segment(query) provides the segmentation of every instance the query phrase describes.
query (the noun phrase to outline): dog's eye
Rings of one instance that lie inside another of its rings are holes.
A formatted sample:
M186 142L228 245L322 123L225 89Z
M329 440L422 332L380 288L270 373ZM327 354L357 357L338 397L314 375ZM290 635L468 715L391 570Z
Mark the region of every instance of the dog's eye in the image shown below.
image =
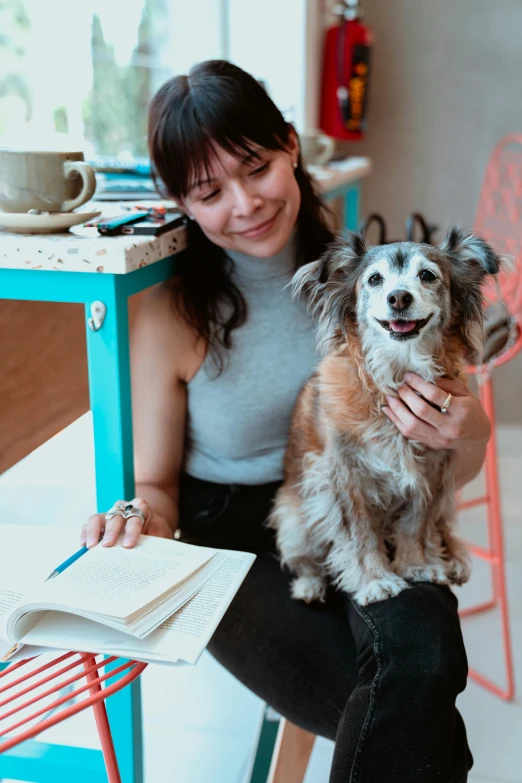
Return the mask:
M381 274L377 273L375 273L370 276L368 280L368 284L373 287L377 286L383 279Z
M431 272L431 271L427 269L423 269L419 274L419 276L422 282L426 282L427 283L432 282L436 279L436 275Z

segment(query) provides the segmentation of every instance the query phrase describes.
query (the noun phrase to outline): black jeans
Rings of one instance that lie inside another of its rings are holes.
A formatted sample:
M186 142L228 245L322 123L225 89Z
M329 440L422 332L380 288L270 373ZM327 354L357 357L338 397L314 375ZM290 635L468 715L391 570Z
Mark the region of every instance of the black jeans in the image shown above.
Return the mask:
M290 597L290 574L280 568L271 532L263 527L278 483L253 487L215 484L184 476L181 485L180 539L190 543L255 552L258 556L209 644L210 653L238 679L285 718L309 731L336 741L329 783L465 783L472 762L463 721L455 705L456 697L466 687L467 661L457 611L457 599L448 587L418 582L395 598L360 607L345 594L329 589L325 603L305 604Z

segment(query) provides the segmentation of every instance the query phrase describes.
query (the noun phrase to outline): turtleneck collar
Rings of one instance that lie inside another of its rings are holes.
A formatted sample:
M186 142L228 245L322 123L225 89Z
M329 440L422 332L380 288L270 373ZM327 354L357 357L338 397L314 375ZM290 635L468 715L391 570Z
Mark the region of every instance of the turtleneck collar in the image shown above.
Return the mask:
M277 253L270 257L261 258L229 249L224 250L233 263L235 276L239 281L252 282L261 282L283 278L287 278L295 271L296 251L296 231L294 231L286 245Z

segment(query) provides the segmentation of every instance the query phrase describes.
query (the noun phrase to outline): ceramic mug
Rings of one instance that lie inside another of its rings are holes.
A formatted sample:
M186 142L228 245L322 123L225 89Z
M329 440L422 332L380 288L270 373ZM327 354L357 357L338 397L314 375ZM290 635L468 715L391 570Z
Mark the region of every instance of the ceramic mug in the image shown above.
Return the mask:
M322 165L328 162L334 154L335 148L335 140L319 131L306 131L299 135L300 141L301 154L305 165L313 164Z
M0 209L10 213L25 213L32 209L44 212L70 212L90 200L96 189L95 171L85 162L83 152L57 151L31 151L0 148Z

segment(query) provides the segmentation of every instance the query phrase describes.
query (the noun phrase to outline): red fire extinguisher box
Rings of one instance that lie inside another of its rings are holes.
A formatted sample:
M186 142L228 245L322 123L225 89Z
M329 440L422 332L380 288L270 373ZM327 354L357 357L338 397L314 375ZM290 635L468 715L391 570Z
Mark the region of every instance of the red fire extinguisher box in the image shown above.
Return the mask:
M366 133L366 114L370 68L370 52L373 41L372 29L363 24L355 9L347 9L337 25L330 27L326 32L324 50L320 108L320 129L326 134L334 138L344 140L360 140ZM353 14L354 18L345 18Z

